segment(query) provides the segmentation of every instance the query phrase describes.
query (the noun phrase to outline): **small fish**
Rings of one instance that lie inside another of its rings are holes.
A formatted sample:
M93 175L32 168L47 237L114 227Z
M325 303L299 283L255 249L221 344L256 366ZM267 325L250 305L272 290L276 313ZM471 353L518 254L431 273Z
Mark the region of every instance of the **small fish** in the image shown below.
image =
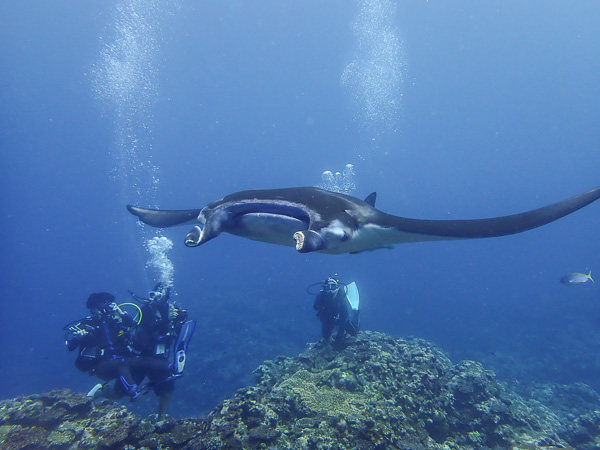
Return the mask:
M582 283L589 281L595 282L594 281L591 275L591 270L588 274L580 273L571 273L564 276L560 279L561 283L568 285L572 285Z

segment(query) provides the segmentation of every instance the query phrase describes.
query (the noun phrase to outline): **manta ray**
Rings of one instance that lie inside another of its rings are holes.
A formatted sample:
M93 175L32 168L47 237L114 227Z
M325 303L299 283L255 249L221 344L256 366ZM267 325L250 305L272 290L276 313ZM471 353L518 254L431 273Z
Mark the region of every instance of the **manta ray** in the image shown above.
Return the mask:
M233 193L200 209L178 210L162 210L146 209L129 205L127 209L141 221L151 226L163 228L187 224L196 224L185 238L185 245L192 247L202 245L225 232L249 239L280 245L294 246L299 253L318 252L330 254L356 253L390 247L394 244L411 242L487 238L515 234L546 225L578 210L600 198L600 187L556 203L536 209L512 215L491 218L458 220L432 220L408 218L385 213L375 208L376 192L371 193L363 200L351 196L314 187L294 187L290 188L250 190Z

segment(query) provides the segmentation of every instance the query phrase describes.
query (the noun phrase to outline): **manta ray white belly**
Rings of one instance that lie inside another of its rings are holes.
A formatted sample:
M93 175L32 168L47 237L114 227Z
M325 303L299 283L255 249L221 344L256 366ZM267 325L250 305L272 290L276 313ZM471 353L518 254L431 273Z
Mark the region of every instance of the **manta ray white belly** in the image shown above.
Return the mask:
M394 244L410 242L417 242L427 240L439 240L439 237L433 236L424 239L423 235L404 232L394 228L384 227L374 224L359 225L359 227L351 232L350 238L343 240L339 240L339 229L332 233L330 227L325 228L321 230L321 234L325 237L330 244L329 247L318 251L324 253L331 254L356 253L375 250L383 248L389 248Z
M295 243L293 236L295 232L308 229L307 225L302 221L293 217L278 214L262 213L245 214L236 219L235 226L224 230L229 233L249 239L264 242L293 247Z

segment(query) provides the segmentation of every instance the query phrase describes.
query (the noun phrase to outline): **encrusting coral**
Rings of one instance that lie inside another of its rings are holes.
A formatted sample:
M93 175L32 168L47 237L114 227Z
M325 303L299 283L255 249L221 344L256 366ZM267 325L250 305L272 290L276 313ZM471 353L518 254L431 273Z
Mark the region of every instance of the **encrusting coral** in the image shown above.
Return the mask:
M264 363L255 371L256 385L238 390L235 396L222 402L206 417L195 419L174 419L158 423L134 416L125 407L106 401L94 403L83 395L63 390L0 402L0 446L4 449L47 448L193 448L197 449L240 448L285 448L302 449L331 448L394 449L567 448L575 442L578 448L593 448L600 443L600 415L590 410L574 419L554 412L536 400L526 399L508 390L477 362L466 361L453 365L446 355L432 344L419 339L398 339L377 332L361 332L357 337L348 341L345 349L338 351L324 343L310 344L298 357L281 357Z

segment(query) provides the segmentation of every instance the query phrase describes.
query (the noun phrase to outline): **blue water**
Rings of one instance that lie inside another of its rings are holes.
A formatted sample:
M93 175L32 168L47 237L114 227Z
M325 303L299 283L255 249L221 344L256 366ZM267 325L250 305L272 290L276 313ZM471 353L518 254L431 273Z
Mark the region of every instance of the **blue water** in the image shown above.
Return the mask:
M354 164L357 197L377 191L379 209L402 216L433 219L486 217L520 212L557 201L600 185L600 146L600 4L592 1L393 2L388 0L163 2L119 0L104 3L58 0L0 3L0 134L2 213L0 348L0 399L63 387L86 391L96 381L73 368L74 355L64 349L62 325L85 315L84 301L91 292L108 291L128 302L128 288L144 295L153 285L157 274L145 266L150 257L143 244L159 231L139 226L125 208L126 203L166 209L199 208L236 190L320 184L322 172ZM600 390L600 284L565 287L558 280L567 272L600 273L600 205L596 204L548 226L519 235L486 240L419 243L357 255L298 254L295 250L224 235L194 250L183 246L187 226L161 232L175 243L168 256L173 263L177 302L198 320L185 378L178 382L173 415L204 414L238 387L252 382L251 371L265 359L294 354L321 336L306 286L336 272L344 282L356 281L361 292L363 328L402 336L415 335L433 341L455 360L478 359L508 382L584 382Z

